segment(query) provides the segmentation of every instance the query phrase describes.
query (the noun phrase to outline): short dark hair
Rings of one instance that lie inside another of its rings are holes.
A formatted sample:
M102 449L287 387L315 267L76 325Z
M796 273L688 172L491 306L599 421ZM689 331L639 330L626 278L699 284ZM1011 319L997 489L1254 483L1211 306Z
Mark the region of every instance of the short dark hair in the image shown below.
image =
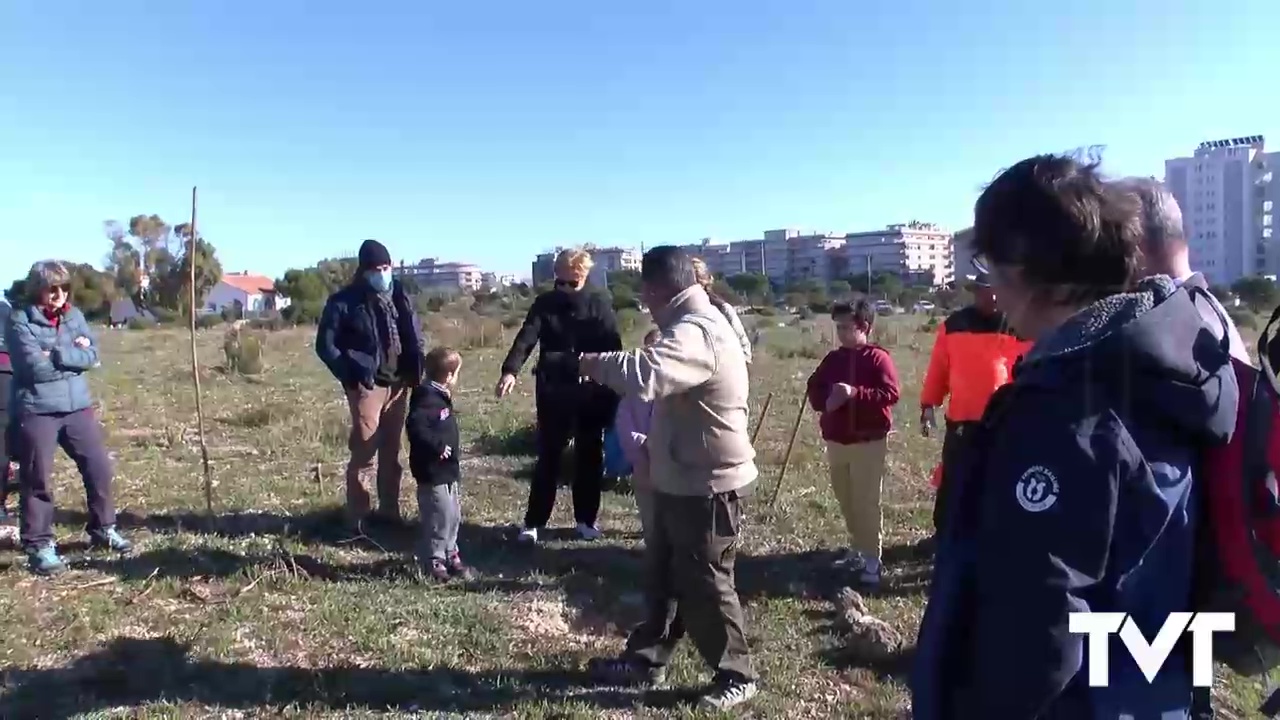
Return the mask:
M1096 163L1083 164L1071 158L1057 155L1040 155L1023 160L1001 173L982 193L975 206L973 249L993 263L1020 267L1025 282L1034 287L1069 289L1063 300L1067 302L1097 299L1129 289L1137 278L1141 239L1140 202L1131 193L1103 180Z
M1152 178L1130 177L1117 182L1117 187L1136 196L1141 203L1142 247L1148 256L1163 256L1166 252L1184 249L1187 245L1181 209L1175 197L1164 184Z
M448 376L459 368L461 363L461 356L459 352L449 347L443 346L438 346L427 352L424 359L425 373L428 380L436 382L443 382Z
M698 284L692 256L677 246L664 245L651 248L644 254L641 264L641 278L643 282L671 289L677 292Z
M869 329L874 325L876 314L874 307L868 300L861 298L850 303L846 302L834 303L831 308L831 317L835 321L848 317L853 319L857 323L865 326Z

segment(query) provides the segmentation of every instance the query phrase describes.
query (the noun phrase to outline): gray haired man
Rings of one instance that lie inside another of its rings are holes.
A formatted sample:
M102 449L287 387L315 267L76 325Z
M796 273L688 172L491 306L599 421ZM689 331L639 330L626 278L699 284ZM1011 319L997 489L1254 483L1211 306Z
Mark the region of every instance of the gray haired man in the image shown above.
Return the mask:
M1144 273L1148 275L1164 274L1170 276L1179 286L1193 279L1203 282L1203 275L1193 271L1190 265L1190 252L1183 225L1182 213L1175 197L1163 184L1151 178L1130 177L1119 181L1119 185L1138 197L1142 205ZM1211 328L1220 327L1219 315L1225 320L1231 356L1252 364L1247 347L1233 322L1220 302L1210 294L1208 295L1214 307L1203 307L1202 312Z

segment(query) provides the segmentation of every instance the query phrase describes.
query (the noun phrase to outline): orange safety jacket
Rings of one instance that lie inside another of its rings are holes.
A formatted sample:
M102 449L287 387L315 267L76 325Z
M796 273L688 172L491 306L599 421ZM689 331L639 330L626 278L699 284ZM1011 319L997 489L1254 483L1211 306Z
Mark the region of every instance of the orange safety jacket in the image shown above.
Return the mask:
M946 419L955 422L980 421L989 400L996 390L1010 380L1013 366L1019 357L1031 347L1032 343L1020 339L1009 331L1004 313L986 314L971 305L953 313L939 326L920 397L921 407L940 407L949 394L950 398L945 415Z

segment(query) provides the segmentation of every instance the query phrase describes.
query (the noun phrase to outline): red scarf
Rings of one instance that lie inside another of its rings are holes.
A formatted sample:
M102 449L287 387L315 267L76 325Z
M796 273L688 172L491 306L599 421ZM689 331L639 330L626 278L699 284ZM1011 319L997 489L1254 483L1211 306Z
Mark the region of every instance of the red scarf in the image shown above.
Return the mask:
M70 307L69 301L59 308L55 309L49 309L42 306L40 309L45 318L52 324L55 329L59 328L62 319Z

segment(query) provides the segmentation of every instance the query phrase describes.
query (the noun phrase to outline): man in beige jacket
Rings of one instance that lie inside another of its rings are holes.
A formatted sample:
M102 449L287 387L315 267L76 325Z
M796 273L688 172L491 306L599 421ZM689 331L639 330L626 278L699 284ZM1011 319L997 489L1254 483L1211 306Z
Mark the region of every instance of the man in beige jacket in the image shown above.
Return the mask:
M665 668L680 638L689 633L699 652L715 671L714 687L699 701L707 709L726 709L751 699L758 692L733 572L742 514L740 502L758 475L748 431L748 367L736 334L697 282L691 257L674 246L660 246L647 251L642 262L642 296L662 334L659 340L643 349L558 358L561 374L585 376L619 392L655 402L648 444L653 489L654 528L645 550L646 619L632 632L622 657L598 660L592 668L610 685L659 684L665 679Z

